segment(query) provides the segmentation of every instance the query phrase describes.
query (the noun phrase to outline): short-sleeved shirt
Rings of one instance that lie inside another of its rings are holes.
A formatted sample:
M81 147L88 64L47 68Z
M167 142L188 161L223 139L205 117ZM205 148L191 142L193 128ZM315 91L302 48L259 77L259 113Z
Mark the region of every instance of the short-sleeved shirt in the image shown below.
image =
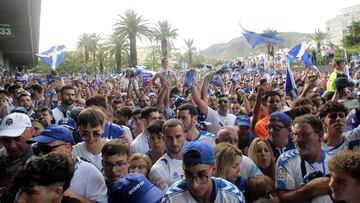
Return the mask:
M327 152L329 156L333 156L334 155L338 152L343 151L349 149L355 149L360 148L360 126L355 129L351 131L343 133L343 142L336 146L327 146L327 145L323 143L322 148Z
M207 128L208 132L213 133L211 134L217 135L217 133L220 129L221 128L229 125L233 125L235 121L236 117L234 114L227 114L227 116L226 117L222 116L216 111L209 107L208 108L208 112L207 116L206 121L211 123L211 125L207 126Z
M85 160L89 162L95 166L99 171L101 171L103 167L102 166L102 155L101 151L100 153L95 155L86 150L85 142L81 142L73 146L72 154Z
M301 163L302 159L297 149L287 151L280 155L276 165L275 186L277 189L284 190L294 190L299 188L304 184L304 180L303 173L301 167ZM305 176L313 172L318 171L322 172L326 176L329 172L327 163L330 158L325 151L322 151L322 157L321 161L317 162L310 162L303 159L306 171L304 172ZM314 198L311 202L315 203L319 203L332 202L329 195L322 195Z
M241 191L233 184L228 181L221 178L212 177L213 187L212 191L214 199L210 202L217 203L224 203L222 202L231 203L244 203L245 201L244 197ZM166 192L162 202L167 203L176 203L180 202L195 203L199 202L191 193L184 179L182 179L173 184Z
M70 183L70 189L77 194L86 198L93 201L101 203L108 203L107 187L103 175L91 164L87 162L83 161L77 157L75 165L75 171Z
M137 136L130 145L130 152L131 154L140 153L147 153L150 149L147 136L146 135L143 131L142 133Z
M165 191L174 183L184 177L183 165L183 161L182 160L172 159L166 152L152 167L149 174L149 179L160 178L162 179L165 184L163 188L160 188Z
M192 141L194 141L198 140L208 144L214 146L216 145L215 141L216 137L215 135L206 131L199 130L199 135L193 140L186 139L185 143Z

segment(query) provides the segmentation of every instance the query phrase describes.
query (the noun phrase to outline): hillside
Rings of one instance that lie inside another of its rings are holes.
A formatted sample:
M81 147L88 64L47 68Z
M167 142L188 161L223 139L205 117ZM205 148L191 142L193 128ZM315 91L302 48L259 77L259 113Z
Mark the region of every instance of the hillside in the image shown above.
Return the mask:
M233 59L239 57L243 57L263 52L266 50L256 47L254 51L246 41L245 41L243 36L240 36L233 39L226 43L215 44L199 52L201 54L211 58L229 59ZM283 33L279 33L278 36L282 37L284 40L283 44L275 47L275 51L281 48L290 48L301 42L309 40L308 34L304 33L288 32Z

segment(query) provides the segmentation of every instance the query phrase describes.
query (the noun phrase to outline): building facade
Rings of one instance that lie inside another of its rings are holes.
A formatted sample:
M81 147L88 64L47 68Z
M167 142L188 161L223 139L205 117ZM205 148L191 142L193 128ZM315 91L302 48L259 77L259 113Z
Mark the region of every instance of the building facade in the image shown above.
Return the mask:
M354 21L359 21L360 19L360 4L354 6L341 9L339 14L334 18L326 21L326 33L329 34L331 42L336 45L342 45L342 40L344 36L348 34L348 28L352 23Z

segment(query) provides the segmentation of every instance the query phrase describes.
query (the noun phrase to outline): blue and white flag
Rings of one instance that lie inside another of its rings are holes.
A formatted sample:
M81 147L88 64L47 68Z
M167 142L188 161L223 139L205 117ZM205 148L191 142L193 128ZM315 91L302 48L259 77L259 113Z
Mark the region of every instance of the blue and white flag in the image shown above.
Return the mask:
M316 66L312 63L306 51L306 48L305 43L301 43L292 48L288 53L289 56L296 59L301 59L305 65L306 65L312 70L315 72L320 72ZM290 59L289 62L290 64Z
M57 69L63 61L64 60L64 56L65 46L63 45L57 45L59 46L54 46L52 47L48 50L42 53L36 55L42 59L43 61L54 69Z
M276 36L276 33L265 33L259 34L245 29L240 25L241 30L244 37L253 49L254 47L255 49L256 45L269 43L277 45L277 44L281 44L284 40L281 38Z
M286 95L287 95L294 99L294 98L298 97L298 92L296 84L291 70L289 66L286 69L286 76L285 87Z
M344 48L344 57L345 69L345 73L349 81L350 80L351 80L349 68L348 59L346 50Z

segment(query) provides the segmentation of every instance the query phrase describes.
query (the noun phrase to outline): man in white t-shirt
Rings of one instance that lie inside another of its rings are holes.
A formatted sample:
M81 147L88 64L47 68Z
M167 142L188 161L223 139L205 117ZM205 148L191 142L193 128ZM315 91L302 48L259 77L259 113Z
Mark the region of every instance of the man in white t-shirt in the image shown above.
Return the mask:
M78 157L72 155L73 159L75 162L75 171L72 179L71 180L69 189L65 191L64 195L75 198L83 202L88 202L92 201L101 202L105 203L108 202L107 189L104 178L101 173L95 166L87 162L82 160ZM38 136L26 142L30 144L36 143L33 147L34 154L40 157L51 152L60 153L71 155L72 145L74 142L72 135L69 129L65 127L57 125L50 125Z
M168 81L170 81L171 85L177 85L178 81L178 79L176 75L175 71L171 70L169 66L169 62L168 58L163 58L161 61L161 66L162 66L160 70L156 73L152 79L152 83L156 85L161 89L158 85L157 83L158 79L159 79L163 78L160 76L162 75L165 77L162 77ZM160 81L162 86L165 85L165 81Z
M163 128L163 137L165 144L166 148L166 152L152 167L149 174L149 179L157 186L162 190L165 191L175 182L183 178L184 172L183 173L181 152L185 141L184 127L180 120L176 119L170 119L164 123Z
M183 165L185 173L185 179L182 179L174 183L167 191L163 199L163 202L167 203L188 202L186 203L209 202L220 203L224 202L231 203L241 203L245 202L242 192L233 184L221 178L213 177L215 170L215 154L213 146L200 141L194 141L186 144L183 151Z
M197 124L197 120L198 112L195 106L191 104L187 103L182 105L178 108L177 115L178 119L183 123L185 130L186 141L192 141L199 140L201 141L209 144L215 146L215 135L205 131L199 130L198 130L196 126Z
M236 117L235 115L228 113L228 101L226 95L219 95L217 98L218 106L216 111L209 107L206 103L206 102L201 99L198 92L197 87L193 87L191 90L192 97L195 103L202 114L206 117L206 121L211 123L211 125L207 126L207 130L211 133L216 135L219 129L226 126L234 124Z
M348 149L360 148L360 128L358 127L352 130L345 133L346 123L346 117L348 113L348 109L341 103L334 101L328 101L320 110L320 118L323 124L325 132L326 132L326 136L324 136L323 148L331 157L338 152Z
M296 149L287 151L279 156L276 166L275 186L279 193L279 198L281 202L302 202L323 203L332 202L329 195L330 191L330 187L328 185L331 178L324 176L329 174L328 166L327 163L330 158L325 151L321 149L321 145L323 134L323 127L321 121L314 115L307 114L296 118L294 122L293 133Z
M153 121L162 119L162 117L161 117L158 109L151 107L146 107L148 108L144 108L141 112L141 117L143 121L144 125L144 131L136 137L130 145L130 153L133 154L138 153L142 153L146 154L150 149L149 144L148 138L149 140L149 133L147 132L147 128L150 124Z

